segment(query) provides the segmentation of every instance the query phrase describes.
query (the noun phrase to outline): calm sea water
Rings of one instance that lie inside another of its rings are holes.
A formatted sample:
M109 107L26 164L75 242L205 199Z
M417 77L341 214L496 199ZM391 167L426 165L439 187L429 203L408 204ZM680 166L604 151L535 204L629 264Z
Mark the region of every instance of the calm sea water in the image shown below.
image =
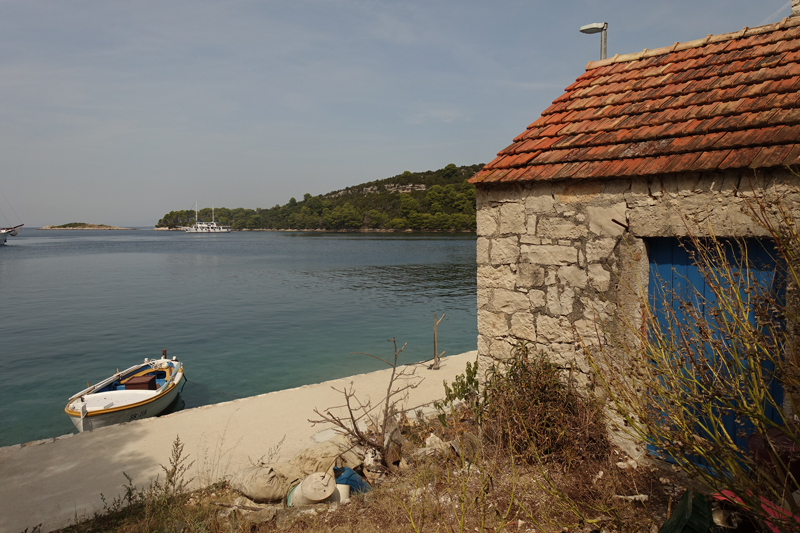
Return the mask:
M383 363L350 352L366 352L387 358L392 357L391 337L408 344L400 359L404 364L432 358L433 313L447 313L439 328L439 349L453 355L476 348L475 236L438 234L373 234L245 232L222 235L190 235L182 232L130 231L51 231L26 229L0 251L0 446L66 434L72 425L63 411L67 398L87 385L145 359L159 357L163 348L184 362L189 381L182 394L186 408L274 391L380 369Z

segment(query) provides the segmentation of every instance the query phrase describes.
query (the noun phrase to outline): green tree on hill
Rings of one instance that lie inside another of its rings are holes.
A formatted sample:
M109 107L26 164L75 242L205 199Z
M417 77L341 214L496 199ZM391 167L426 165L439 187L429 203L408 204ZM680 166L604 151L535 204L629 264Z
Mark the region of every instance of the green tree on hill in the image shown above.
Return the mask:
M467 180L483 167L479 164L460 167L450 164L436 171L414 172L406 171L396 176L359 185L317 196L305 193L300 201L292 197L287 204L265 209L215 208L215 216L220 223L231 225L233 229L255 229L342 230L379 229L430 231L475 231L476 190ZM173 228L194 224L194 209L168 212L155 226ZM211 221L211 208L204 208L199 211L199 221Z

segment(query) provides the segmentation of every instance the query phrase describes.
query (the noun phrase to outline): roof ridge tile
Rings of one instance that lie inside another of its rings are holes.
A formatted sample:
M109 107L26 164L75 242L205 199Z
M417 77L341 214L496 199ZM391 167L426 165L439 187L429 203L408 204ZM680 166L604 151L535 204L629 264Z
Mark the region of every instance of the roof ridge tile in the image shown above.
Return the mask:
M738 31L715 35L709 34L704 38L681 43L677 42L672 45L640 52L625 54L617 54L612 57L598 61L589 62L586 67L587 72L599 68L620 63L625 63L651 57L672 54L695 49L709 45L725 44L721 49L731 49L746 48L759 40L745 43L739 42L738 46L728 47L735 41L742 41L750 37L761 37L780 30L796 30L800 24L800 17L788 17L779 22L752 28L744 27ZM772 40L782 40L784 36L775 36ZM710 49L706 51L713 54L716 49ZM768 43L769 36L765 39Z

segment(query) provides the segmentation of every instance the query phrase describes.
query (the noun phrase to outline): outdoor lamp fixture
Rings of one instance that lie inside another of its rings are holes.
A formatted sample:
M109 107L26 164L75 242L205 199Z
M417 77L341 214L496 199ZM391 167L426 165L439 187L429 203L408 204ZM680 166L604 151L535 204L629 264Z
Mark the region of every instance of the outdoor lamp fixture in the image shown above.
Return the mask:
M585 25L580 28L580 32L587 34L601 33L601 60L606 59L607 55L607 34L608 22L602 23L594 23Z

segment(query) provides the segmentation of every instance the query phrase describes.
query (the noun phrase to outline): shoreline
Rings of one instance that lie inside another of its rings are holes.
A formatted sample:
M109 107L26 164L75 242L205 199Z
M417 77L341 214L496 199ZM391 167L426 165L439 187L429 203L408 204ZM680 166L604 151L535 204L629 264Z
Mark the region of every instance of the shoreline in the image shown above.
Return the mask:
M119 230L136 230L136 228L119 227L113 226L91 225L79 227L63 227L51 225L40 227L35 229L40 230L75 230L86 231Z
M384 397L391 368L186 410L159 417L105 427L90 432L68 435L0 448L0 477L4 482L0 487L0 533L18 533L42 523L42 533L69 526L76 518L81 519L103 510L101 492L108 502L123 494L126 473L137 487L147 486L163 472L160 465L167 464L175 438L179 436L185 447L185 456L195 462L186 477L195 479L189 488L197 488L229 476L266 456L270 448L282 443L277 460L287 460L303 449L331 438L336 432L327 424L311 424L309 420L317 418L313 409L326 409L343 404L339 391L352 384L359 399L376 402ZM451 383L477 356L477 350L442 358L441 370L431 370L419 364L397 368L414 368L415 375L425 378L417 388L409 390L406 408L427 405L444 397L443 379Z
M232 229L231 232L302 232L333 233L468 233L476 234L474 230L415 230L409 229L401 230L377 228L362 228L353 230L341 229L337 230L329 229ZM151 231L184 231L179 228L173 228L153 227Z

